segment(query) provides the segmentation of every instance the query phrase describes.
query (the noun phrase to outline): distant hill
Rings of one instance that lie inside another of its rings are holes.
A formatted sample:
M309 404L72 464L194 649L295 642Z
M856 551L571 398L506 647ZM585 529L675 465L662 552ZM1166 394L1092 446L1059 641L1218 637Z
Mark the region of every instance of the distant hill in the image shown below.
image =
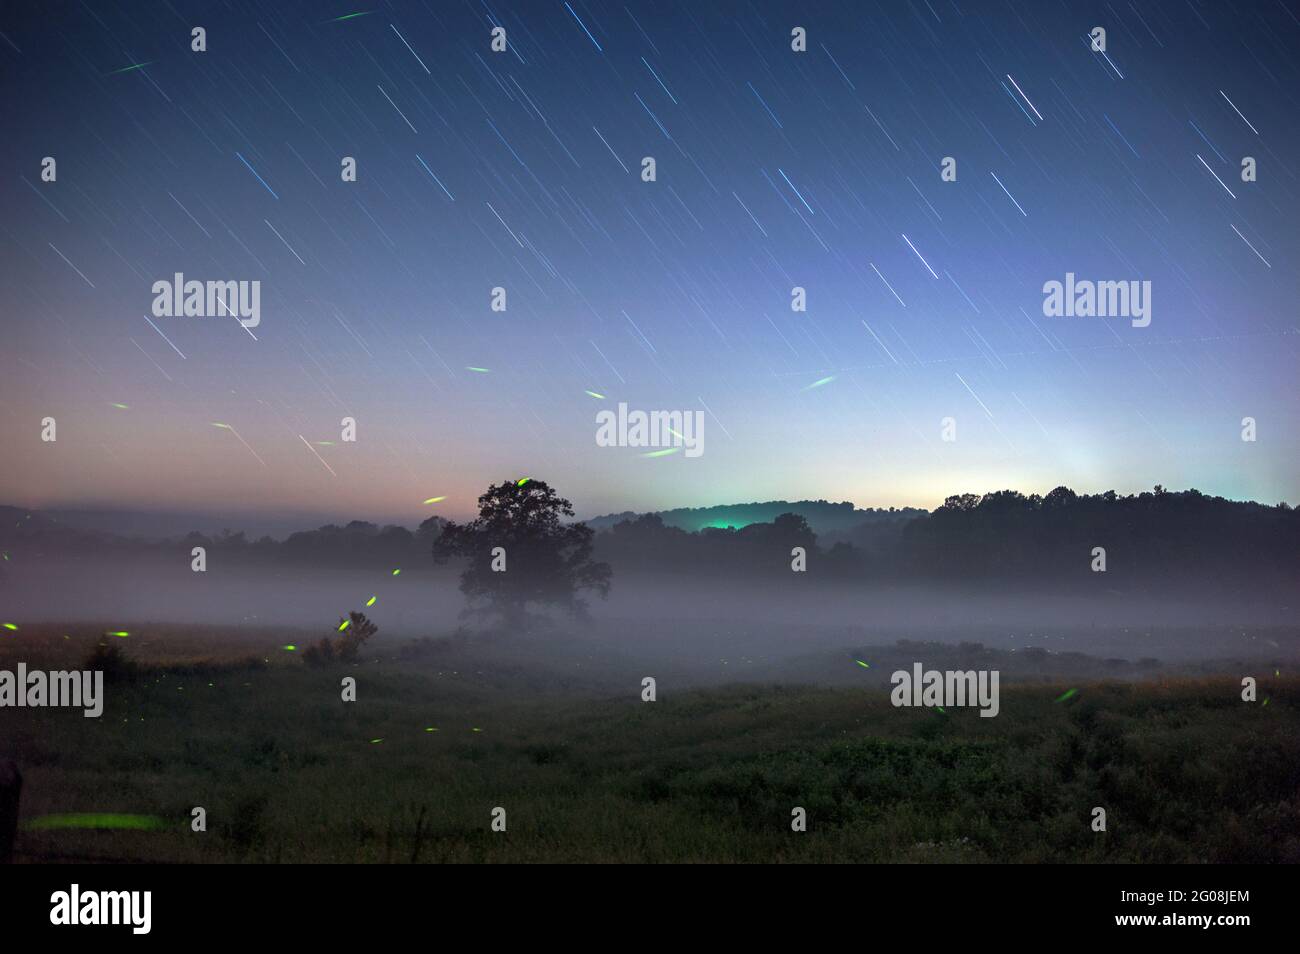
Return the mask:
M849 502L834 503L824 500L791 502L779 500L775 501L729 504L700 508L683 508L653 512L665 525L691 532L707 529L741 528L758 523L769 523L782 514L793 513L804 518L812 530L819 535L841 533L875 522L888 522L925 516L929 511L913 508L859 509ZM647 514L628 511L622 513L600 516L585 521L594 531L606 530L621 522L634 520Z

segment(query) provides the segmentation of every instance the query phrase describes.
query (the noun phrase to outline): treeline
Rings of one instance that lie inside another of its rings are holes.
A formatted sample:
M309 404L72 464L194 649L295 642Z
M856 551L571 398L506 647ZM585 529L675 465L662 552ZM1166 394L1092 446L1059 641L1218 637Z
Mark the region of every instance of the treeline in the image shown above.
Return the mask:
M769 523L755 523L739 528L707 528L693 533L666 524L659 514L648 514L618 523L595 537L595 557L612 565L616 574L626 572L660 572L698 575L770 574L790 571L791 552L794 547L803 547L808 555L820 554L816 536L803 516L786 512ZM842 546L838 552L847 553L852 547Z
M620 571L682 572L698 577L762 574L774 579L790 575L793 546L806 548L809 576L842 580L968 584L995 582L1031 589L1041 585L1174 590L1181 585L1219 591L1294 590L1300 582L1300 513L1284 503L1274 506L1209 497L1195 490L1168 492L1158 485L1153 492L1122 496L1112 492L1085 496L1061 486L1045 496L1009 491L951 496L936 511L900 522L866 525L846 534L815 535L801 515L785 514L768 523L687 533L650 514L622 522L597 536L597 555Z
M1084 496L1062 486L1041 497L1008 490L990 494L953 496L927 517L904 528L900 564L905 571L948 580L1013 579L1026 581L1075 579L1082 570L1091 575L1095 548L1105 549L1106 580L1125 586L1162 586L1176 582L1241 590L1275 588L1295 589L1300 579L1300 514L1285 503L1272 506L1208 496L1196 491L1170 492L1157 485L1153 492L1122 496L1112 492Z
M329 524L313 530L297 532L280 541L268 536L252 539L243 532L228 529L216 534L193 533L169 540L139 539L72 527L13 508L0 508L0 548L6 561L21 558L28 561L49 557L97 561L109 556L120 559L145 558L155 555L174 556L178 549L187 554L195 547L202 547L209 553L232 557L242 565L272 563L338 568L421 567L430 565L432 547L445 522L439 517L428 518L414 531L398 525L380 525L360 520L341 525ZM19 519L5 519L20 513Z
M941 582L953 584L1003 583L1029 589L1040 585L1173 590L1182 587L1240 592L1293 591L1300 587L1300 514L1285 503L1273 506L1207 496L1196 490L1169 492L1158 486L1152 492L1123 496L1112 492L1082 496L1062 486L1043 496L1012 491L951 496L936 511L875 511L856 527L817 534L803 514L789 513L739 527L708 527L692 532L673 525L660 514L632 515L595 534L595 558L612 565L615 580L630 573L683 574L702 579L826 579L848 582ZM175 553L201 546L244 563L280 563L307 568L432 567L432 548L445 523L431 517L414 530L359 521L291 534L285 540L247 538L243 533L198 534L164 542L135 540L69 528L11 508L0 508L0 534L0 550L26 560L79 554L87 560ZM791 574L794 547L804 548L808 574L795 578ZM1096 548L1104 550L1105 574L1095 573Z
M180 542L184 547L205 546L218 552L254 561L279 562L308 567L353 568L397 567L422 568L430 564L433 544L441 532L444 520L432 516L413 531L399 525L379 525L365 521L352 521L345 525L329 524L314 530L295 532L280 542L266 536L255 541L246 539L243 533L226 532L213 538L193 532Z
M780 515L793 514L803 517L817 534L845 533L884 524L894 524L927 514L925 510L910 508L873 508L859 509L849 502L830 502L820 499L790 502L783 500L721 505L699 508L681 508L657 512L657 516L665 526L691 532L712 529L742 528L752 524L773 522ZM609 529L617 524L638 519L642 514L627 512L596 517L586 521L591 528L598 531Z

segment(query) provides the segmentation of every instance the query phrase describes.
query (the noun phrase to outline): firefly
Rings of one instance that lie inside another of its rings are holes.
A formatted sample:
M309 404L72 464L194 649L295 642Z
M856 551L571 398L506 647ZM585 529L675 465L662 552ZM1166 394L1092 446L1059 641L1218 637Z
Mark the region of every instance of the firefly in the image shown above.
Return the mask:
M39 816L27 822L23 827L28 830L71 829L129 829L144 830L166 828L166 822L161 818L146 815L103 813L72 813Z

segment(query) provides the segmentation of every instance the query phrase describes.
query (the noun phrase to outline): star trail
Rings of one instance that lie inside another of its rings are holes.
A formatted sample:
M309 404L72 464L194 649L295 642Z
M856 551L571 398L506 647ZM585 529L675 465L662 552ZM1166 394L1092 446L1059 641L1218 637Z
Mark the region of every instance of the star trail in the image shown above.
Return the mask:
M0 471L0 498L15 504L288 510L419 521L429 487L446 488L447 515L467 515L480 489L504 474L535 473L573 500L581 515L779 498L935 507L948 494L1002 489L1134 492L1158 484L1269 502L1300 497L1297 400L1297 104L1300 22L1292 5L969 3L544 3L380 2L363 11L329 3L8 6L0 18L4 137L0 137L0 432L10 462ZM706 411L707 451L697 458L598 447L594 414L617 405ZM1103 282L1150 282L1151 321L1044 315L1044 285L1069 274ZM150 311L153 283L180 274L201 281L260 283L260 322ZM58 444L41 445L40 420L59 420ZM1244 417L1258 421L1257 442L1239 439ZM343 418L356 420L356 441L339 440ZM944 418L957 421L955 442L941 437Z

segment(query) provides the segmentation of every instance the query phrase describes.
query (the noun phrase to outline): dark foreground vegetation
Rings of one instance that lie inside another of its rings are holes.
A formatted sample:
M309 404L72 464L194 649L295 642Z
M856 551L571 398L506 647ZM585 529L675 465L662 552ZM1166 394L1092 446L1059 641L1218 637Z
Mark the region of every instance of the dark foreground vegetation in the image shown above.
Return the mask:
M14 668L19 640L28 666L77 666L93 651L109 674L103 718L86 720L78 710L5 710L0 757L16 759L26 776L16 860L31 862L86 859L193 862L766 861L958 862L1300 862L1300 678L1260 667L1258 702L1241 702L1240 672L1205 677L1130 670L1123 681L1072 681L1068 672L1003 685L1000 716L983 720L975 710L894 709L883 686L891 651L851 647L842 656L877 660L859 688L766 684L681 689L661 679L655 703L642 702L639 678L602 668L583 651L557 649L547 669L513 662L517 649L507 642L431 640L365 653L361 662L312 667L285 647L303 634L275 631L219 638L214 631L160 637L160 628L102 639L82 628L26 627L0 647L0 668ZM159 830L43 830L40 817L72 811L160 816ZM977 648L910 645L894 654L937 668L963 667ZM340 680L357 678L357 702L340 701ZM207 832L188 829L194 806L207 809ZM791 832L791 809L806 808L808 832ZM506 808L507 832L491 831L492 810ZM1107 811L1106 833L1089 828L1096 805ZM1013 669L1006 655L981 662Z

